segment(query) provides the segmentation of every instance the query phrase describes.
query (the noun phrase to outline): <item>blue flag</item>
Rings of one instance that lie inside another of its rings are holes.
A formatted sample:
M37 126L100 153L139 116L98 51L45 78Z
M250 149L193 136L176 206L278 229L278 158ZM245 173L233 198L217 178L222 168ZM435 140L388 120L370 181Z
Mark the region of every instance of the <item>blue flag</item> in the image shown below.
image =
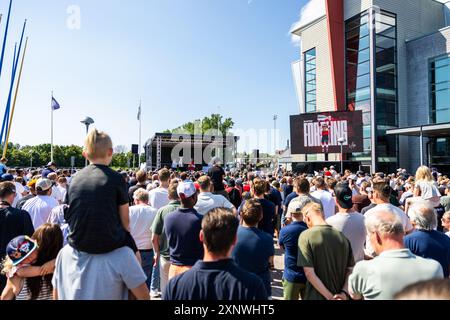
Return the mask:
M60 109L60 105L56 100L56 99L52 97L52 105L51 103L52 110L56 110Z

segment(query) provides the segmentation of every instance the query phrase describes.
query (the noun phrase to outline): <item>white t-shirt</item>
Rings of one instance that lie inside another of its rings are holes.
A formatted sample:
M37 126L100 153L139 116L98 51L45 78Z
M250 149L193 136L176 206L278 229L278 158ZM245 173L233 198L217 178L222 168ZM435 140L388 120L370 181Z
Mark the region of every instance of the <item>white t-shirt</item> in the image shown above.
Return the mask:
M226 208L231 210L234 209L234 205L223 196L221 195L216 195L209 192L205 192L207 193L201 193L199 194L197 203L195 207L194 207L197 211L198 213L202 215L206 215L210 210L217 208Z
M170 202L169 200L168 193L168 189L162 188L163 187L159 187L154 189L149 192L149 203L151 207L157 210L158 210L165 206Z
M152 235L151 228L157 212L158 211L149 206L138 205L130 207L129 213L130 219L130 226L131 234L134 239L139 250L149 250L153 249L152 240L151 242Z
M57 186L53 186L52 188L52 192L51 196L59 202L57 203L62 203L64 199L64 198L60 190Z
M60 193L61 195L61 202L64 202L67 191L67 189L63 187L58 185L56 188Z
M366 240L366 234L367 236L366 228L364 222L364 217L361 213L353 212L348 214L339 213L327 219L326 222L333 227L343 233L346 238L350 241L352 248L353 256L354 254L355 263L364 260L364 244Z
M396 214L402 222L405 232L410 232L413 228L413 227L408 217L405 212L389 203L388 204L384 203L386 204L379 204L375 207L365 213L365 218L369 217L371 215L377 212L384 211L390 212ZM369 234L368 233L366 240L366 254L372 256L374 256L375 253L373 248L370 242Z
M326 219L335 215L336 213L336 205L335 200L330 192L325 190L318 190L316 191L311 193L311 196L321 201L324 210L325 218Z
M53 208L57 207L59 204L56 199L50 196L39 196L39 195L29 200L24 204L23 209L29 213L31 217L35 230L43 224L47 223L48 219Z
M14 182L16 190L16 195L12 204L12 207L16 207L17 204L20 199L22 199L22 193L25 192L25 188L20 183L16 182Z

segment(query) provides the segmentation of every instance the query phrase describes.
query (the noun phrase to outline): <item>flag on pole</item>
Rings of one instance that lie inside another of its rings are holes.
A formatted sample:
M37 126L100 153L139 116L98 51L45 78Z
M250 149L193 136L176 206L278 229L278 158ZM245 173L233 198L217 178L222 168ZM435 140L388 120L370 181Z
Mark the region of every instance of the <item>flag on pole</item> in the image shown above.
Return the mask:
M60 109L60 105L56 100L56 99L52 97L52 105L51 103L52 110L56 110Z
M137 120L140 121L141 119L141 106L140 104L138 111Z

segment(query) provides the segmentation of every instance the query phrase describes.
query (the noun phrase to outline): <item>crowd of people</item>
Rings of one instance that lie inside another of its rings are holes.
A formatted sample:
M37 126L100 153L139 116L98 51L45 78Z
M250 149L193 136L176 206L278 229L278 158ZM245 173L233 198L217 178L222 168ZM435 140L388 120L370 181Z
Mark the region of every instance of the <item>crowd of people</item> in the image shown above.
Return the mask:
M0 252L3 256L0 283L1 300L148 300L156 297L166 300L272 300L272 272L275 268L274 260L278 246L284 255L283 294L285 300L339 300L450 299L450 178L426 167L419 167L414 176L402 168L393 174L353 172L338 173L333 166L311 174L299 174L280 169L265 173L249 169L226 171L216 156L207 172L196 171L191 167L185 172L164 168L157 171L118 172L109 167L113 153L112 141L106 133L93 130L87 136L83 153L91 165L74 173L58 169L54 162L39 170L8 169L2 158L0 192Z

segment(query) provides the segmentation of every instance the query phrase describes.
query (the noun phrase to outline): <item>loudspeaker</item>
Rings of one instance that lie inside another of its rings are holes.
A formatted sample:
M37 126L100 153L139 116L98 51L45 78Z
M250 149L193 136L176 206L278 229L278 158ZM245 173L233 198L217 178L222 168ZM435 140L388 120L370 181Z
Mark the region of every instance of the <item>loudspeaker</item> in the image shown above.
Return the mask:
M255 164L259 163L260 159L260 151L258 148L257 150L253 150L252 157Z
M139 145L133 144L131 148L132 152L132 154L136 154L135 155L139 154Z

